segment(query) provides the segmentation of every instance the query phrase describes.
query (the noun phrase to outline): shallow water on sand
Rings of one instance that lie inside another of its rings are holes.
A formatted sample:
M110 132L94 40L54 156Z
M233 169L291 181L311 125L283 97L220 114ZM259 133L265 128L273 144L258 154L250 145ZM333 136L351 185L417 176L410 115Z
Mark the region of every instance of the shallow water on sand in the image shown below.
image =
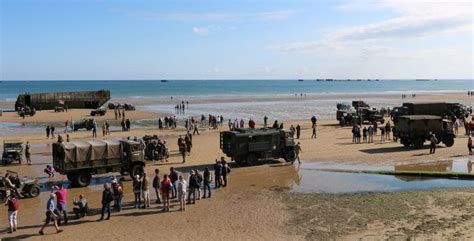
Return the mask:
M300 182L297 184L292 184L291 189L294 192L311 193L330 193L334 194L343 193L372 192L384 192L399 191L420 190L442 188L451 188L474 187L474 181L468 180L461 180L407 176L399 176L361 173L347 173L327 171L327 169L366 170L429 171L447 171L468 172L468 162L464 159L426 163L391 166L376 166L352 164L303 163L299 168Z

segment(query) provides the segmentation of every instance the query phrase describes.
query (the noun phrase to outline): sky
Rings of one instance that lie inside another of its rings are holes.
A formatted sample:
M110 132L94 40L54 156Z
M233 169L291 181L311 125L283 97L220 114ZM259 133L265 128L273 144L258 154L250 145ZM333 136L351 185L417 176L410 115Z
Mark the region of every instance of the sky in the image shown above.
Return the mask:
M416 78L473 79L474 3L470 0L242 0L162 0L0 0L0 80L82 80L187 79L251 79L348 78L411 79Z

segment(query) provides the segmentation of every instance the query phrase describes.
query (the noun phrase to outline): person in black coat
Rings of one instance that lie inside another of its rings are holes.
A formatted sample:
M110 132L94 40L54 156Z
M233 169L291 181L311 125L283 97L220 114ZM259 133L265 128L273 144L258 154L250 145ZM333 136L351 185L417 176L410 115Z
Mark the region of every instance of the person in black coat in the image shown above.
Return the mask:
M100 220L103 220L104 218L105 211L107 210L107 215L108 213L106 220L109 220L111 211L110 208L110 204L114 199L112 191L109 183L105 183L107 184L104 184L104 190L102 196L102 203L101 216Z

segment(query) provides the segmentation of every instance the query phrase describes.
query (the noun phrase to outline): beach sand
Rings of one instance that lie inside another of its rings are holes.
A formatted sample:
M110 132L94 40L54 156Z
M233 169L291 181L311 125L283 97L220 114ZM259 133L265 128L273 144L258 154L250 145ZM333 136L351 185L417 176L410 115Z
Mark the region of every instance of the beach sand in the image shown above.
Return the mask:
M53 240L59 238L69 240L88 240L97 239L136 240L167 239L172 240L195 239L223 240L293 240L337 238L343 240L361 239L366 240L421 238L457 238L468 239L472 236L474 220L471 204L474 197L471 190L444 190L336 195L322 194L301 194L289 192L291 186L299 183L298 165L289 165L282 161L251 167L235 167L230 174L228 187L214 191L212 198L199 201L194 205L188 205L186 212L176 212L180 204L172 202L172 213L162 213L159 206L153 204L151 209L137 210L128 205L133 201L130 181L124 181L125 189L124 201L126 208L120 213L112 213L111 220L98 223L102 185L111 174L96 178L90 186L85 188L74 188L69 190L69 211L73 210L72 198L82 193L86 195L93 214L79 220L72 219L61 234L54 235L52 226L45 230L47 235L41 237L37 233L44 219L44 208L48 194L44 190L38 198L20 200L19 231L13 234L6 234L6 228L0 234L4 238L30 238L34 240ZM427 145L422 150L406 149L400 143L388 142L380 143L378 135L374 144L352 144L351 127L340 128L334 120L318 120L317 140L311 139L310 119L285 122L285 127L299 123L302 127L302 136L300 140L302 148L301 159L307 162L361 163L386 165L458 158L467 158L466 137L460 134L451 148L440 146L435 155L428 155ZM191 169L197 168L201 170L222 155L219 145L219 130L211 130L201 126L201 135L193 136L193 150L184 165L179 156L173 155L167 163L147 163L146 171L151 179L155 167L165 174L171 166L186 174ZM43 133L1 135L0 140L13 138L31 141L33 166L20 165L0 166L0 172L11 170L19 172L21 176L41 177L40 182L50 186L52 182L67 180L64 176L59 175L51 180L47 179L42 171L46 164L51 163L51 144L54 140L45 138ZM183 128L160 131L154 127L142 127L126 132L115 131L105 138L118 138L156 134L168 140L170 150L174 153L177 149L176 138L186 133ZM60 115L63 120L67 114L46 112L39 114L34 121L39 122L54 120L53 116ZM92 138L90 131L78 131L70 134L72 141ZM136 113L136 119L158 117L154 113L128 112L130 117ZM0 228L8 227L5 216L0 221ZM88 111L69 111L80 116ZM103 118L113 118L113 111ZM1 207L1 212L6 214L6 207ZM151 192L152 202L156 196ZM221 130L228 130L225 125ZM448 94L447 99L454 98Z

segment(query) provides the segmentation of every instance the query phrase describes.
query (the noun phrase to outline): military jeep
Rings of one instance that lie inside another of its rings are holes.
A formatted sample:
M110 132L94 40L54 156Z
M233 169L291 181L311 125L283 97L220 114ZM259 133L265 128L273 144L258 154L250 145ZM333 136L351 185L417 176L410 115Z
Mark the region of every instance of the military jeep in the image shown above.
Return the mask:
M5 165L10 164L13 162L18 161L19 164L21 164L22 158L23 146L23 142L18 140L5 140L3 144L2 164Z
M266 129L268 128L258 129L243 128L232 131L225 131L220 133L220 148L227 156L232 158L238 165L257 165L258 159L273 158L277 159L282 158L288 162L292 162L296 159L296 155L294 147L295 143L291 132L287 130L275 129Z

